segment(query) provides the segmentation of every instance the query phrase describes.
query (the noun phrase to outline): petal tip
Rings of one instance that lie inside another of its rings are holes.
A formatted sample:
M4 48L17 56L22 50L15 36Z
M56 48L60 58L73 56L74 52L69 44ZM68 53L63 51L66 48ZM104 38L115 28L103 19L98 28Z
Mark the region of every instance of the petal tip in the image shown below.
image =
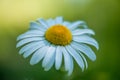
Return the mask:
M32 61L30 61L30 65L35 65L36 63Z

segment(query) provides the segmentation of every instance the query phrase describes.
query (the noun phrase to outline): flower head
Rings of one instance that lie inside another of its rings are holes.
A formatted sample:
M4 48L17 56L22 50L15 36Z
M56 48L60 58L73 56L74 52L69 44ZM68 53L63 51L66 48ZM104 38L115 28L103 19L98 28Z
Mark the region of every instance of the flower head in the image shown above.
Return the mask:
M51 19L45 20L41 18L34 22L32 22L31 21L29 30L23 34L19 36L18 36L17 40L18 42L16 47L21 47L19 54L23 54L23 57L26 58L31 55L32 55L32 57L30 61L31 66L32 65L36 64L42 60L42 66L46 72L47 71L55 64L55 68L58 70L59 70L62 64L62 58L64 58L64 60L65 70L68 71L68 75L71 75L74 67L73 60L74 59L82 70L82 72L85 68L86 67L87 69L88 65L87 60L86 61L85 55L91 60L93 61L96 60L96 56L92 49L88 46L90 45L94 46L97 50L99 48L96 40L92 38L92 34L93 36L95 34L93 30L89 29L88 28L84 21L76 21L72 23L67 21L63 21L63 18L61 17L56 17L56 19Z

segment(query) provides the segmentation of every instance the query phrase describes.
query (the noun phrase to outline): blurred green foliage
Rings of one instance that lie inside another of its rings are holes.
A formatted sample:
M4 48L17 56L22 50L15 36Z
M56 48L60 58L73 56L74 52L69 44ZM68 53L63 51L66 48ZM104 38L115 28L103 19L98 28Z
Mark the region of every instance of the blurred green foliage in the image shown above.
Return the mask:
M120 46L119 48L120 42L120 1L118 0L0 0L0 80L120 80L120 62L119 64L120 58ZM49 18L54 18L57 16L63 16L66 20L71 21L82 20L86 21L89 27L93 29L96 33L95 37L98 41L100 45L100 50L98 51L95 50L97 57L97 61L93 62L88 59L89 66L88 69L83 72L81 72L80 68L75 64L74 72L73 72L72 76L68 77L64 74L67 74L61 70L57 72L53 67L50 71L46 72L45 72L41 66L41 63L37 64L38 65L31 66L29 63L30 57L24 60L22 56L18 54L18 49L16 49L16 37L27 30L29 26L29 22L32 20L36 20L37 18L42 17L46 19Z

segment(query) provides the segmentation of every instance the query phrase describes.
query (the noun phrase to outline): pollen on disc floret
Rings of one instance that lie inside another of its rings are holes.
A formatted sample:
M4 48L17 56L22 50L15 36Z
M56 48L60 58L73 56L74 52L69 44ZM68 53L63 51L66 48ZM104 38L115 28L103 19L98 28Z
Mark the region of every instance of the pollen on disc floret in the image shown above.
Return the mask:
M46 40L47 40L53 44L58 45L62 45L63 46L69 44L72 40L72 35L70 31L70 30L66 27L62 25L58 24L53 26L52 26L46 31L45 36Z

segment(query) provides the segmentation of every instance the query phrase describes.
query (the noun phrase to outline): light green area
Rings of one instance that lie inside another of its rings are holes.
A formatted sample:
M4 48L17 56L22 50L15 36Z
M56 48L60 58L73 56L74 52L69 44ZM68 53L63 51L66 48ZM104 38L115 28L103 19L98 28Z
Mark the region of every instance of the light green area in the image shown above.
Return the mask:
M118 0L0 0L0 80L120 80L120 62L119 64L120 58L120 45L119 47L120 41L120 1ZM62 71L63 69L56 71L53 67L50 71L46 72L45 72L41 66L41 63L37 64L38 65L31 66L29 63L30 57L26 59L24 59L21 55L17 54L19 49L16 49L16 37L27 30L29 26L29 22L41 17L46 19L49 18L54 18L57 16L63 16L65 20L71 21L82 20L86 21L89 27L94 30L96 34L95 37L98 42L99 42L100 46L100 47L99 51L97 51L93 48L97 56L97 60L94 62L91 61L87 58L89 66L88 69L81 73L81 69L75 64L74 72L73 72L72 76L68 77L65 75L66 73Z

